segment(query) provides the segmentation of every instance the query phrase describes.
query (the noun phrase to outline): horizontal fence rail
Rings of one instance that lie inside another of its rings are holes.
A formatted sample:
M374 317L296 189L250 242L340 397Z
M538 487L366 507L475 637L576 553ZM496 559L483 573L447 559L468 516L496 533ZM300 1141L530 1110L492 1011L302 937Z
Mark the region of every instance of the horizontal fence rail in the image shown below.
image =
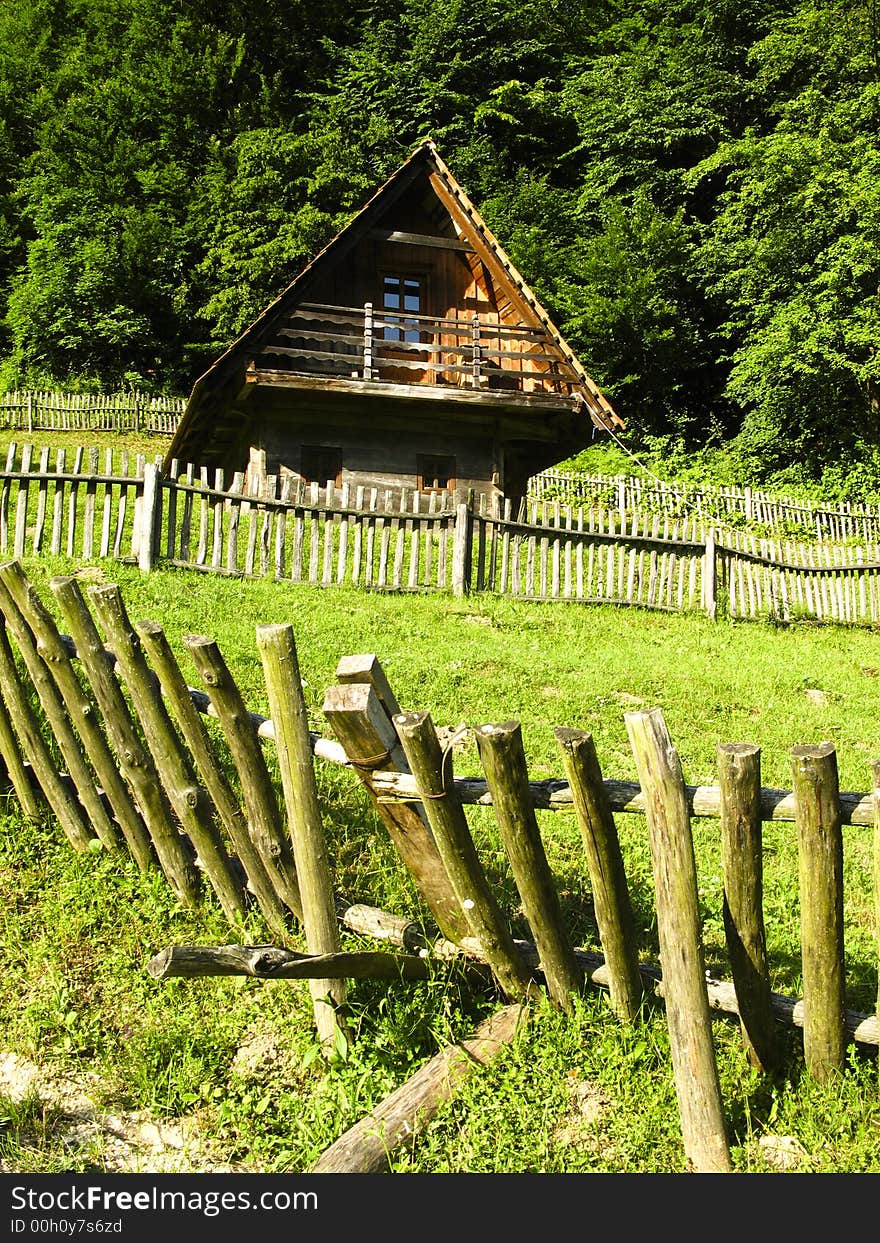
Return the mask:
M111 394L79 394L51 391L19 391L0 392L0 427L14 430L131 432L169 436L175 434L186 404L186 398L151 396L135 392Z

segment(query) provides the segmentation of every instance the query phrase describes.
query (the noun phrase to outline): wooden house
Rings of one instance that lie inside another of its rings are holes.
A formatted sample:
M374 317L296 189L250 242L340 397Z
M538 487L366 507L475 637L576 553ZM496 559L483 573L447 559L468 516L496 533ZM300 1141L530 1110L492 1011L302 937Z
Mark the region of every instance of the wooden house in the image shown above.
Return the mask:
M227 482L235 471L248 471L248 490L254 493L263 474L295 475L306 481L425 492L460 489L520 498L529 476L589 445L594 429L623 424L567 345L429 140L422 143L351 221L197 381L165 460L223 469Z

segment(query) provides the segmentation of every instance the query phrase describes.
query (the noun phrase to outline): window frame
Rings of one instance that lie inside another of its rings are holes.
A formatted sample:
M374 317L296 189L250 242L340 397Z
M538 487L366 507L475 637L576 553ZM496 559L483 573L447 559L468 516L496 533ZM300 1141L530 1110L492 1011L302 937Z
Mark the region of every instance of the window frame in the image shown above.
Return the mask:
M416 469L417 487L420 492L433 493L449 492L454 491L457 484L457 464L456 459L453 455L433 454L418 454L416 461ZM446 483L441 485L425 484L426 476L432 479L446 477ZM440 471L436 470L436 464L447 464L451 469L447 471Z
M419 310L408 312L412 316L423 316L427 314L426 309L429 285L428 274L423 268L394 267L387 267L380 270L379 277L381 284L379 313L383 321L398 321L399 327L390 326L381 328L382 335L379 339L390 345L399 344L421 344L423 329L418 319L407 321L407 313L403 306L396 309L385 306L385 281L394 280L399 281L401 302L405 299L404 287L407 281L419 283Z

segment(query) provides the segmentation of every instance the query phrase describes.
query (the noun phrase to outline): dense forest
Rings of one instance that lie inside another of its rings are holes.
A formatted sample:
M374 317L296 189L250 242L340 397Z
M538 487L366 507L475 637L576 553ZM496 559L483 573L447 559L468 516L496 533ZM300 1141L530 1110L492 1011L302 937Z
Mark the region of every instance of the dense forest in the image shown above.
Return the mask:
M430 137L627 424L625 442L636 450L738 479L822 487L843 496L880 489L880 0L335 0L1 0L0 16L0 387L139 388L184 395L205 366L284 287L423 137Z

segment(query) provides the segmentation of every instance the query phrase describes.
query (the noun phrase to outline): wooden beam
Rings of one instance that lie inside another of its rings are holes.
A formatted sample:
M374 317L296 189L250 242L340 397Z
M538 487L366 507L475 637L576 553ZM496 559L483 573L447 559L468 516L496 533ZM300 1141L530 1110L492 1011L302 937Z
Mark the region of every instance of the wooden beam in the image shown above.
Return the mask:
M380 228L373 228L368 231L368 236L373 240L434 248L446 249L471 254L476 253L472 244L466 240L420 234Z

